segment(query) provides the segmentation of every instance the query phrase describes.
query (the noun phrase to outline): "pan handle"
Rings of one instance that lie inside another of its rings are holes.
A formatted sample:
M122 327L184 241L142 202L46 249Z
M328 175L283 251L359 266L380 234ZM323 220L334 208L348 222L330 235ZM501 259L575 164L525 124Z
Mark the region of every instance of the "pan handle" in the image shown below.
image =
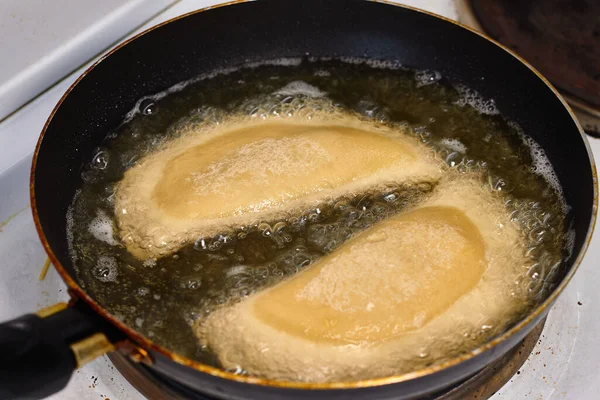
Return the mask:
M41 399L57 392L65 387L75 369L100 356L115 349L114 343L123 339L124 335L79 300L71 308L63 302L40 311L36 314L28 314L13 320L0 324L0 399Z

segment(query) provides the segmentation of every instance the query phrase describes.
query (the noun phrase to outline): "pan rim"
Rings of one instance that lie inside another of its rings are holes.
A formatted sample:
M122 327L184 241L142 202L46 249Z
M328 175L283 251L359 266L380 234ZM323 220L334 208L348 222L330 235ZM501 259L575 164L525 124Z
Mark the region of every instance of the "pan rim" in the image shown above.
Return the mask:
M471 351L460 355L440 364L407 373L377 378L344 382L312 383L273 380L233 374L224 370L183 357L150 340L111 315L79 286L59 261L49 244L40 221L35 196L35 174L38 156L43 139L54 116L66 98L82 79L105 59L131 42L160 27L189 16L213 9L243 3L247 3L254 0L234 0L228 2L199 9L170 19L147 29L113 48L96 61L71 85L56 104L43 127L34 151L30 177L30 201L35 227L45 250L62 279L76 297L84 301L98 314L121 330L134 342L144 348L161 354L176 363L213 376L241 383L287 389L330 390L375 387L408 381L437 373L471 359L482 353L491 350L517 333L541 316L550 308L577 271L588 249L597 218L598 198L598 183L596 167L590 145L582 128L569 105L552 84L531 65L507 47L479 32L461 23L437 14L414 7L391 2L390 0L367 0L372 2L399 7L424 14L453 24L485 39L505 51L534 73L555 95L570 115L586 148L592 174L593 186L593 195L592 214L583 246L569 271L559 284L546 299L523 319L501 335Z

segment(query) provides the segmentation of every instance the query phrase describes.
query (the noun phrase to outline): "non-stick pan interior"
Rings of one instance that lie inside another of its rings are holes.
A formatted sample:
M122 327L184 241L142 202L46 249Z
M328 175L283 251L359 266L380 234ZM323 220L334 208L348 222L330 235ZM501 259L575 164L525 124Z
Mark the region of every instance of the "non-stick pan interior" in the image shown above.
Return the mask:
M41 142L35 167L34 190L36 209L45 237L61 265L74 276L67 246L66 213L75 192L81 185L81 166L90 159L92 152L111 130L118 126L140 98L162 91L175 84L206 72L256 61L295 57L354 57L396 61L410 68L436 70L453 83L461 83L477 91L485 98L493 98L502 114L520 125L524 131L542 146L553 165L564 191L576 233L574 255L584 246L591 218L594 193L592 171L586 146L571 115L545 82L515 57L485 39L454 24L420 12L396 6L363 1L331 0L326 2L311 0L292 2L264 0L232 5L190 15L155 29L117 49L85 75L66 96L52 117Z

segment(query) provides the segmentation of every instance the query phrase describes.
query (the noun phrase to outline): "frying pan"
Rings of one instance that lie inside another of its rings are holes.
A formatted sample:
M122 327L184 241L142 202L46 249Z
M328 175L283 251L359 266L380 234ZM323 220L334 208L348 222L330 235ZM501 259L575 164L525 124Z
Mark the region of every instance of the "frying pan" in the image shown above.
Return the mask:
M592 156L581 129L568 107L550 84L529 65L502 46L460 25L431 14L401 6L356 0L313 0L291 1L264 0L255 2L237 2L188 14L148 30L114 49L87 71L72 85L51 114L40 137L33 161L31 176L31 207L40 238L51 260L70 290L72 301L68 306L60 304L0 325L0 398L41 398L64 388L73 369L106 352L119 350L159 375L207 396L228 399L335 398L354 399L412 399L433 394L467 378L517 345L546 314L579 265L590 239L595 220L597 197L596 173ZM516 122L543 148L554 167L570 209L568 220L575 232L574 253L561 270L560 282L546 300L508 331L479 348L447 362L403 375L352 382L315 384L273 381L234 374L181 357L153 343L109 314L79 286L67 247L66 214L75 192L81 185L80 169L109 131L119 125L138 99L160 92L177 83L216 69L241 65L250 62L288 57L303 57L308 54L315 57L353 57L395 61L412 68L437 70L451 82L462 84L495 101L498 108L505 117Z

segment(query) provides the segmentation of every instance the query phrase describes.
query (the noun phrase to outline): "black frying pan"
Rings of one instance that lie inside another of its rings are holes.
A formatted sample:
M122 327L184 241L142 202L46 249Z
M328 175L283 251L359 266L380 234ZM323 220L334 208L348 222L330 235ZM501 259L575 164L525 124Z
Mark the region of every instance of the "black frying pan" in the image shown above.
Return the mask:
M116 48L86 72L68 91L53 111L40 138L33 162L31 180L31 204L39 235L53 263L70 289L73 300L69 307L57 306L36 315L28 315L0 326L0 398L38 398L49 395L65 386L74 368L107 351L119 350L163 376L208 396L231 399L254 398L258 399L305 398L408 399L436 392L465 379L515 346L542 319L574 273L587 247L595 220L597 188L594 162L580 128L566 105L544 78L516 56L497 44L457 24L429 14L398 6L362 1L334 0L264 1L246 2L189 14L154 28ZM539 307L506 333L477 350L446 363L407 375L340 384L313 384L277 382L235 375L182 358L158 346L112 317L78 286L67 248L65 216L75 191L81 186L80 169L109 131L117 126L139 98L159 92L179 82L212 70L256 61L286 57L301 57L307 54L318 57L366 57L398 61L409 67L436 70L453 83L461 83L494 100L504 116L515 121L544 148L556 171L571 211L569 217L575 230L575 254L563 269L559 285Z

